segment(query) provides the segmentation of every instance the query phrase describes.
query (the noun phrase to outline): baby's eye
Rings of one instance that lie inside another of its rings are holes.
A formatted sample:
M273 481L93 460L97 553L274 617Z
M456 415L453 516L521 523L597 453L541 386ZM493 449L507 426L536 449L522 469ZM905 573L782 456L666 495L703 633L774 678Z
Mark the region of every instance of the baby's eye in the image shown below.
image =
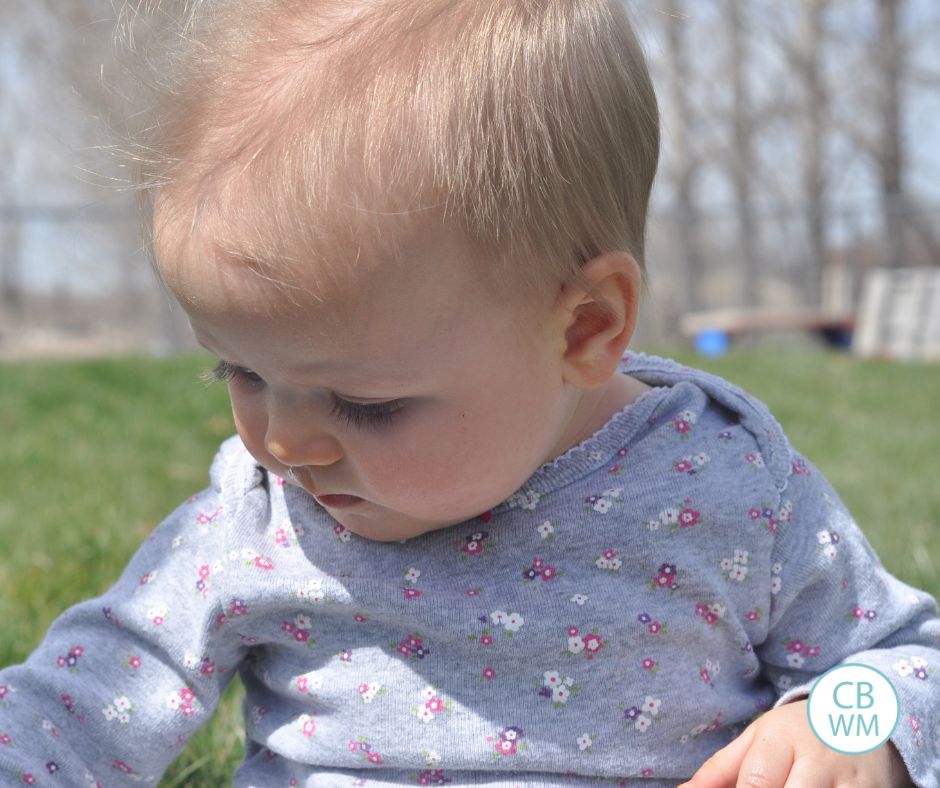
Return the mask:
M339 398L334 393L332 413L336 417L344 420L347 424L351 423L358 427L382 428L389 425L404 406L404 400L393 400L377 403L355 403Z
M210 382L236 382L241 381L254 384L262 383L263 379L251 370L231 364L225 360L220 360L213 368L202 376Z

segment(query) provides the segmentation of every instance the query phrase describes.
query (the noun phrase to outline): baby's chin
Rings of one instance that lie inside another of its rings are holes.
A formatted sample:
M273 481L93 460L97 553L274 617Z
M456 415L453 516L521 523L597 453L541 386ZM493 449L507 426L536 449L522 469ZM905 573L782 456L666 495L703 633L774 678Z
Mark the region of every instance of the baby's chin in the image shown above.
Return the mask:
M380 512L365 514L350 512L330 512L333 519L352 533L365 539L378 542L400 542L415 538L431 532L447 528L464 521L460 519L442 523L416 520L396 522L395 516L383 518Z

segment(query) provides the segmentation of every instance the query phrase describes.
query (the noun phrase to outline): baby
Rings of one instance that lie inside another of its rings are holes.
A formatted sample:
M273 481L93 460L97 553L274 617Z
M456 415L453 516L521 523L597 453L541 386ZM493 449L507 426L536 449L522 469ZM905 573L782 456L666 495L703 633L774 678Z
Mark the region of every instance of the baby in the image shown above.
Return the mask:
M721 378L628 351L644 280L644 224L658 153L658 109L640 49L618 2L609 0L206 0L178 12L182 28L157 41L164 87L140 163L156 266L188 315L198 341L220 359L212 374L228 384L238 435L220 447L208 486L163 521L110 592L63 613L27 664L0 671L0 773L4 785L126 785L154 782L212 711L236 671L245 689L246 756L232 779L236 786L576 786L598 781L621 786L939 786L940 758L931 734L940 702L937 603L889 575L818 470L796 453L764 406ZM900 721L889 742L862 755L846 755L824 746L807 723L806 698L818 676L844 661L874 666L891 679L900 700Z

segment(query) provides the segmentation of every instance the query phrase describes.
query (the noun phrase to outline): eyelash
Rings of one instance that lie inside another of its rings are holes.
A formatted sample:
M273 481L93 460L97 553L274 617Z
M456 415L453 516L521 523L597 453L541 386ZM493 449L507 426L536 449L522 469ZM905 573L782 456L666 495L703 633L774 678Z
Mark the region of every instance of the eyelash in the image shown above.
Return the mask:
M403 407L402 400L392 400L380 403L354 403L340 398L332 394L333 404L331 410L331 415L359 428L382 428L391 424L397 414ZM264 382L257 374L247 369L233 365L221 359L212 369L203 374L203 379L209 382L224 382L228 383L242 381L250 385L257 385Z

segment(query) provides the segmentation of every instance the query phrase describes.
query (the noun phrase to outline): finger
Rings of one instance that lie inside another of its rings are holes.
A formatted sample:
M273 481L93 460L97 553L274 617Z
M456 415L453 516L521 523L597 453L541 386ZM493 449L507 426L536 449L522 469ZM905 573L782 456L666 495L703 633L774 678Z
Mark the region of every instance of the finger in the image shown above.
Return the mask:
M784 788L819 788L822 769L820 764L815 760L807 758L800 758L794 762L786 779L786 782L782 784ZM826 788L834 783L830 779L826 784Z
M792 746L780 737L773 737L766 731L756 735L753 744L748 750L741 764L734 788L784 788L794 761ZM805 788L810 788L810 783Z
M717 751L706 761L702 765L688 782L682 784L677 788L732 788L735 784L740 765L754 738L755 730L755 725L751 724L743 733L723 748Z

